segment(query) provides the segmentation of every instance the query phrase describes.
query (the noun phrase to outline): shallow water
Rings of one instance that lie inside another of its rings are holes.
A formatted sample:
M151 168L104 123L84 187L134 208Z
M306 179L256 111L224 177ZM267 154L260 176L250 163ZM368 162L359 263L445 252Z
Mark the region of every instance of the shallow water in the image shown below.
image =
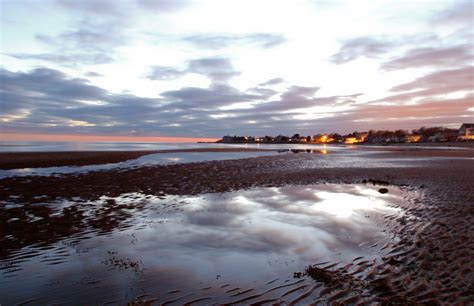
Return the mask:
M229 152L186 152L158 153L145 155L138 158L116 163L80 166L66 166L38 168L27 168L7 170L0 170L0 179L9 177L26 176L47 176L56 175L81 174L96 171L123 170L149 166L198 162L241 159L252 158L263 156L271 156L285 154L305 153L320 154L328 154L328 149L293 149L289 148L281 149L271 151L251 151Z
M306 155L305 159L301 161L301 165L307 168L318 167L325 168L358 167L407 167L411 162L415 162L423 160L422 158L377 158L383 151L372 151L368 157L367 152L356 150L352 146L342 147L299 145L292 145L288 148L283 144L281 145L269 145L265 147L269 151L211 152L186 152L158 153L145 155L138 158L116 163L80 166L68 166L37 168L27 168L7 170L0 170L0 179L9 177L28 176L57 176L71 174L81 174L96 171L124 170L157 165L175 164L210 161L230 160L252 158L264 156L272 156L286 154L295 154ZM426 158L427 161L434 158Z
M216 160L228 160L250 158L262 156L269 156L279 154L275 151L243 151L241 152L190 152L160 153L145 155L135 159L117 163L81 166L68 166L37 168L28 168L8 170L0 170L0 178L35 175L36 176L43 176L86 173L93 171L99 171L118 170L134 168L157 165L198 162Z
M301 149L314 148L316 145L294 144L251 144L237 143L233 144L213 143L173 143L151 142L47 142L33 141L29 142L25 141L0 141L0 152L53 152L64 151L126 151L149 150L168 150L183 149L206 148L227 148L231 147L246 148L270 148L268 149L288 148ZM336 147L344 148L340 146L333 146Z
M294 273L303 271L306 266L322 262L337 263L342 266L362 256L364 260L378 261L390 248L381 247L399 240L383 225L384 216L404 214L397 204L405 201L406 192L390 186L388 194L380 194L377 187L361 185L309 185L274 188L256 188L219 194L205 194L197 196L149 196L141 194L126 194L114 199L105 197L96 202L85 202L78 198L71 201L34 205L36 209L7 204L2 207L12 231L6 233L7 245L5 256L0 262L0 303L9 305L31 299L36 304L54 303L81 304L113 302L123 304L138 297L139 300L157 299L157 303L176 300L176 304L202 299L200 304L234 302L254 296L245 303L268 299L290 301L312 290L306 299L311 299L318 291L315 281L307 278L294 278Z

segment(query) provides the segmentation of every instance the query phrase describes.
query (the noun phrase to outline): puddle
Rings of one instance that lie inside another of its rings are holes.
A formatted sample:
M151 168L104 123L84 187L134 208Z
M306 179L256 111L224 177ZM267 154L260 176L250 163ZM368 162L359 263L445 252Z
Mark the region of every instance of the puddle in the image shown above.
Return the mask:
M16 209L18 215L11 213L7 219L12 225L4 238L10 241L23 241L22 248L11 248L7 257L0 262L0 303L10 305L34 298L34 304L69 303L93 304L111 302L125 304L133 299L156 300L157 304L174 301L176 305L194 301L198 304L241 302L252 303L265 300L290 301L312 290L301 302L313 300L319 289L314 280L306 278L294 278L296 272L301 272L309 265L325 262L342 267L362 257L364 261L377 261L391 249L386 246L399 240L384 224L384 217L405 214L398 206L406 201L407 192L390 186L388 193L381 194L376 186L356 185L309 185L274 188L256 188L219 194L205 194L197 196L165 196L157 197L140 194L128 194L114 199L104 197L98 202L82 202L79 198L72 202L41 205L39 211L18 207L2 208L3 213ZM29 233L31 238L21 237Z

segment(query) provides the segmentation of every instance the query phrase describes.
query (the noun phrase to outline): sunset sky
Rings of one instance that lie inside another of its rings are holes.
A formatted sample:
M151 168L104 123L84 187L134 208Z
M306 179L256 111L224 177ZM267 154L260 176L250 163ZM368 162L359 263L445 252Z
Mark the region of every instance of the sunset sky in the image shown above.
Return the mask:
M260 136L297 133L308 135L324 132L343 133L373 129L406 129L437 125L457 127L463 122L474 122L474 1L425 0L403 1L236 0L183 1L165 0L50 0L0 0L1 9L0 80L0 128L2 133L121 136L218 137L228 134Z

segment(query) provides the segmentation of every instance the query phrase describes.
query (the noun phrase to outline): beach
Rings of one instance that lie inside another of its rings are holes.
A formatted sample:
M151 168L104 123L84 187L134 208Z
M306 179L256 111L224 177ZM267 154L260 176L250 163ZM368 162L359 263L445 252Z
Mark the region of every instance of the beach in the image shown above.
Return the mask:
M74 236L73 244L81 245L82 237L94 231L106 235L130 228L135 217L146 204L140 200L133 201L133 194L143 195L156 201L190 197L196 201L200 195L225 194L237 197L246 190L271 190L293 186L330 186L340 194L345 187L366 186L376 193L400 194L401 201L391 205L404 212L390 215L378 214L379 226L398 239L373 246L375 255L343 261L319 260L293 271L293 278L281 285L286 290L278 296L268 297L275 289L264 291L258 282L269 283L255 275L255 287L237 289L227 293L226 302L245 303L309 303L320 304L343 303L450 304L468 304L474 300L474 268L473 264L474 204L474 152L472 148L379 147L362 146L345 148L341 150L323 147L282 154L241 159L155 165L124 169L61 175L8 177L0 179L0 209L3 235L0 242L0 252L2 283L12 287L15 283L15 270L21 270L24 260L34 260L50 247ZM150 154L195 152L236 152L260 149L226 148L210 149L121 152L3 153L0 168L5 170L28 167L75 166L121 162ZM197 291L187 291L181 288L164 293L148 284L142 294L128 295L109 302L123 304L128 302L158 304L165 302L181 304L188 300L198 304L218 302L209 292L197 290L213 286L203 283L195 284ZM6 304L23 302L40 303L49 302L46 292L40 290L29 296L12 291ZM111 256L105 262L140 273L140 264ZM95 201L102 201L104 206L91 217L83 213L81 206ZM92 295L89 302L108 302L97 295ZM132 200L123 204L116 201L125 194ZM59 215L51 207L61 202L62 211ZM177 199L172 209L183 209ZM223 288L215 291L216 296L224 293ZM101 292L100 286L93 292Z

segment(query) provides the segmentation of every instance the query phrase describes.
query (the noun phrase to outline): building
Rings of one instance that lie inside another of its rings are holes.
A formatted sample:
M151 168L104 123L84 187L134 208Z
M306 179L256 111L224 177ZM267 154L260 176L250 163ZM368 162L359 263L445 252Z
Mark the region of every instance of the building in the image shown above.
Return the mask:
M313 136L313 141L317 143L325 143L330 142L329 139L330 139L327 134L318 134Z
M361 143L365 142L367 137L368 137L368 133L364 133L354 132L354 133L349 135L345 137L345 143L348 144Z
M280 135L282 134L278 135L275 139L275 141L281 143L285 143L289 142L290 138L288 136Z
M463 124L462 124L459 130L457 140L460 141L474 141L474 123L465 123Z
M456 141L458 136L458 133L454 131L443 131L435 134L434 136L430 137L429 138L430 141L439 142L447 142Z
M408 135L406 139L407 142L412 143L416 143L421 141L422 140L422 136L417 134L411 134L413 135Z

